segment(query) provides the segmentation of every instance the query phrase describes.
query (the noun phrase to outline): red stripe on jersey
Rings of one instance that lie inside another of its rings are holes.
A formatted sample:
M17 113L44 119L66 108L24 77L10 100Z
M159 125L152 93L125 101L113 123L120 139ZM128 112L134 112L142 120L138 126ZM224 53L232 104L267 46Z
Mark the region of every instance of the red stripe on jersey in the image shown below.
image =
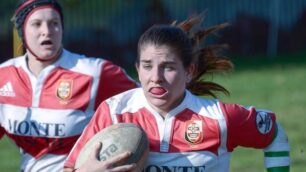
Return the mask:
M256 109L254 108L247 109L239 105L235 104L220 104L220 105L225 117L227 126L227 145L228 151L233 151L234 147L240 146L258 148L264 148L269 145L272 141L274 137L275 129L276 125L275 120L275 114L271 113L267 113L271 116L272 122L272 130L265 134L260 133L257 127L256 121L256 117L257 113Z
M182 152L205 151L209 151L217 154L218 147L220 146L220 131L218 125L218 121L207 117L201 116L188 109L187 109L177 114L173 122L171 132L171 136L169 152ZM156 121L153 115L148 111L144 108L143 108L134 113L124 113L120 115L117 115L118 122L133 123L138 125L142 127L146 132L150 142L150 152L160 152L160 137L159 132ZM203 137L200 143L193 143L189 142L185 139L186 129L185 123L191 120L198 120L203 123L201 133Z
M0 99L0 103L6 104L10 104L19 106L23 106L27 107L31 105L32 101L32 92L31 83L27 75L23 69L21 67L17 68L13 66L10 66L6 67L0 68L0 73L6 73L5 75L1 75L0 84L0 88L2 89ZM12 85L11 90L6 89L4 88L8 85ZM6 93L12 94L11 95L11 96L2 95Z
M96 98L95 109L97 109L100 103L110 97L117 94L133 88L136 88L137 84L130 79L129 79L122 69L118 66L115 65L108 61L104 61L101 71L101 78L99 83L98 92Z
M44 85L41 92L40 103L40 107L44 108L59 109L73 109L80 110L84 111L87 107L89 102L92 81L92 77L84 74L74 72L61 68L57 68L51 73L45 81Z
M80 135L64 138L50 138L42 137L24 136L14 135L8 134L8 135L11 139L15 141L16 145L23 149L24 151L37 159L44 155L48 153L60 155L68 154L76 141Z

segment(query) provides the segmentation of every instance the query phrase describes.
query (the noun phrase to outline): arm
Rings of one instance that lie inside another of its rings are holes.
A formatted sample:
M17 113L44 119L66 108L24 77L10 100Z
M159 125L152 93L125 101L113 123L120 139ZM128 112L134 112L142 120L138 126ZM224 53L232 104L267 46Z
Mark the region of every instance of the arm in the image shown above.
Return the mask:
M288 139L283 129L280 124L277 124L277 128L276 135L273 141L269 146L264 149L265 161L265 165L267 169L268 172L289 172L290 170L290 155L289 157L290 147L288 141Z
M221 104L221 107L224 113L226 120L228 128L228 134L227 147L229 151L233 151L234 148L238 146L249 147L260 149L263 149L265 153L265 165L268 172L288 172L289 170L290 159L289 156L289 146L287 137L284 131L278 123L277 125L275 114L268 111L255 109L254 107L246 108L242 106L234 104Z
M64 172L84 172L84 171L88 172L103 171L107 172L110 171L117 172L121 172L130 171L136 167L136 164L131 164L115 166L114 164L119 164L123 161L130 156L129 151L109 159L105 161L99 161L98 156L102 147L101 143L97 144L94 150L93 150L88 158L80 168L75 169L75 163L80 152L83 146L99 131L112 124L112 120L110 114L109 108L106 102L102 102L98 109L89 123L78 140L68 156L64 165Z

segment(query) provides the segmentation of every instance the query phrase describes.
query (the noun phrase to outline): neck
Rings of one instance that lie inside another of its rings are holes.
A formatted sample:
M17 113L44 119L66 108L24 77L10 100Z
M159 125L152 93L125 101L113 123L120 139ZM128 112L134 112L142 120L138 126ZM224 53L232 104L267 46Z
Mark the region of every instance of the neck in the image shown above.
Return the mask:
M172 110L176 108L183 102L186 95L185 91L178 99L177 97L177 100L169 104L164 104L166 105L157 107L151 104L151 107L157 111L160 115L161 117L165 119L168 113Z
M159 115L164 119L165 119L168 113L168 111L166 111L159 109L153 107L154 110L155 108L156 112L158 112Z
M42 70L53 63L57 60L59 56L53 59L54 60L44 61L38 60L34 55L29 52L27 52L27 64L29 69L36 77L40 74Z

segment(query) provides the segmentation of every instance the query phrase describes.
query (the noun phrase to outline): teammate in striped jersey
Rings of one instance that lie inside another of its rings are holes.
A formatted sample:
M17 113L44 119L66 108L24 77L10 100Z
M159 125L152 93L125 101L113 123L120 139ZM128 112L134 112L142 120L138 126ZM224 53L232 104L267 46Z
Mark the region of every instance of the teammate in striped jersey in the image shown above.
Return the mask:
M147 133L150 143L150 153L143 171L148 172L224 172L229 171L231 153L238 146L249 147L263 150L265 155L265 165L268 172L288 172L290 164L289 147L287 137L280 124L276 122L276 116L273 112L252 107L247 107L237 104L229 104L216 99L197 96L215 96L215 91L228 92L224 87L213 82L205 80L205 75L232 70L232 64L229 60L221 57L216 52L221 46L201 47L201 42L209 33L224 27L222 24L208 29L195 30L194 26L201 24L202 16L197 16L178 24L153 26L142 35L138 43L138 57L136 66L142 87L125 92L110 98L102 103L70 153L65 164L65 171L75 171L79 172L86 171L128 171L134 168L136 164L128 164L117 167L113 167L112 165L127 157L128 153L122 154L116 158L101 162L97 160L101 144L94 150L88 160L78 169L74 169L77 156L84 145L95 133L110 125L117 123L134 123L142 127Z
M17 146L21 149L21 171L28 172L36 172L40 171L47 172L55 172L62 171L64 162L73 145L91 118L100 103L107 98L116 94L136 87L136 83L119 67L106 60L95 58L86 58L85 56L72 53L62 48L63 22L63 16L61 7L56 0L21 0L16 10L14 19L18 32L22 39L23 45L27 52L22 56L9 60L0 65L0 138L5 135L15 142Z

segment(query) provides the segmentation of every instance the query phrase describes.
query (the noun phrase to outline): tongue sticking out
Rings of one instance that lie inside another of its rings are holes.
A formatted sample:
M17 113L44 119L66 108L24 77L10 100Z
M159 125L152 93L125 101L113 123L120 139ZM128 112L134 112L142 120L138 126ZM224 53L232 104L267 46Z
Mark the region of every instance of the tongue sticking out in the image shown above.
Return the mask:
M161 87L156 88L158 87L154 88L153 87L150 91L152 94L161 95L167 92L166 91L166 90Z

